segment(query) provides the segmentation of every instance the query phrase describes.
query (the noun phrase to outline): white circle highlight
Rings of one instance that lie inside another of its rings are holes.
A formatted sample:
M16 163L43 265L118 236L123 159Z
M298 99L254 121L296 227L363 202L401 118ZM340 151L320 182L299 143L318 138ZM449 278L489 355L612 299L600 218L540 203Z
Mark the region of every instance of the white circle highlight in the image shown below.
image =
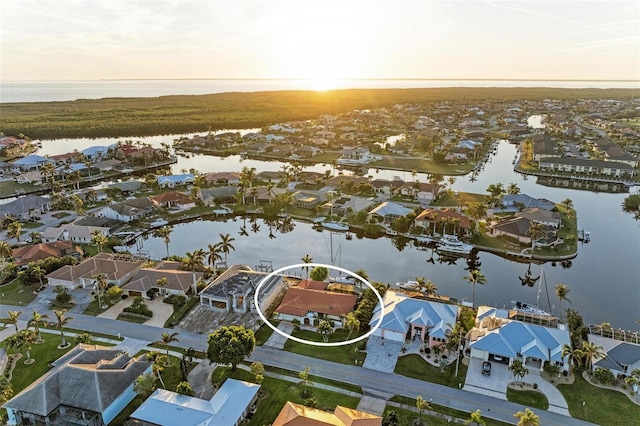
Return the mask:
M354 277L366 284L374 293L379 300L381 309L384 309L384 302L380 294L369 281L365 279L353 272L343 268L325 264L317 263L303 263L286 266L278 269L265 276L258 284L255 290L254 299L254 305L260 317L272 330L286 338L300 343L323 347L334 347L352 344L360 341L370 336L381 326L384 314L384 312L382 312L376 324L365 334L356 338L342 342L313 342L290 335L275 327L264 315L260 308L258 296L260 288L266 283L269 278L286 270L308 267L323 267L332 270L338 270Z

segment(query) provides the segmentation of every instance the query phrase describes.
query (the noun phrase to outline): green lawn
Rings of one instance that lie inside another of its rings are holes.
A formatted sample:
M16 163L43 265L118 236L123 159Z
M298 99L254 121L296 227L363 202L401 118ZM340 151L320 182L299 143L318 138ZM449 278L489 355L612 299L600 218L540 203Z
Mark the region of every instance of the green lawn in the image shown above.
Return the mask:
M289 339L285 344L284 349L291 352L298 354L340 363L354 365L357 359L357 364L361 366L367 354L356 351L364 342L358 342L353 344L334 347L319 347L307 344L300 343ZM317 332L305 330L302 330L297 332L293 332L293 336L309 341L321 342L322 338ZM342 329L338 329L329 337L329 342L334 342L345 341L349 331Z
M50 362L54 361L67 352L75 345L75 341L73 337L65 336L67 342L72 344L64 349L57 349L57 346L61 344L61 336L57 334L42 333L42 338L46 341L41 344L33 344L31 351L31 358L36 361L30 365L24 365L24 361L27 360L24 349L22 352L23 356L18 360L12 374L11 384L15 396L30 384L50 370ZM19 353L13 349L8 351L9 354ZM5 343L3 341L0 345L4 347Z
M508 386L506 395L508 400L509 401L516 403L532 408L536 408L544 410L548 409L549 405L548 401L546 397L543 393L533 390L528 390L524 389L522 390L514 389Z
M362 394L362 389L360 386L335 380L309 374L309 380L315 383L323 384L339 388L356 393ZM297 378L300 372L301 371L292 371L277 367L268 366L264 366L266 371L293 377Z
M263 324L255 334L256 341L256 345L259 346L263 345L269 338L273 334L274 330L270 327L265 324ZM279 321L271 320L271 323L277 328Z
M0 197L6 197L14 195L17 191L21 192L28 193L38 190L42 190L43 188L42 186L38 187L31 184L20 184L12 180L8 180L0 182Z
M172 316L168 318L165 322L164 326L167 328L171 328L175 326L193 307L199 303L199 297L194 297L192 298L188 298L186 302L183 306L178 307L177 305L173 305L174 310Z
M266 396L259 401L257 412L248 423L249 426L259 426L270 424L276 417L286 402L290 401L298 403L303 403L305 399L300 396L302 390L299 384L272 378L267 376L262 383L261 393ZM311 395L318 400L318 408L329 411L333 411L338 404L349 408L356 408L359 402L359 398L347 396L342 394L311 387L310 388ZM212 383L220 385L229 377L250 382L254 380L252 374L248 371L239 369L234 371L226 367L219 367L212 373Z
M458 377L455 376L455 362L445 368L445 372L441 373L439 367L435 367L424 360L420 355L414 354L399 357L394 372L402 375L451 387L458 388L461 383L463 387L467 370L467 366L460 362L459 365Z
M470 418L470 413L436 404L431 404L431 411L456 418L466 420ZM414 407L416 403L416 399L397 395L388 400L390 401L399 403ZM486 426L504 426L510 424L495 420L485 418ZM395 408L392 406L388 405L387 409L403 410L410 413L412 411ZM428 399L428 395L423 395L423 398ZM441 424L437 423L428 422L429 425L434 424ZM443 420L438 417L434 417L434 419ZM414 416L418 415L414 412Z
M466 173L473 168L474 164L456 165L439 164L433 161L414 157L386 157L369 165L372 168L381 168L397 170L413 171L438 174L455 175L460 175Z
M568 404L570 413L573 417L585 420L600 425L640 425L640 407L629 400L628 397L619 392L600 388L590 384L581 376L580 372L576 370L575 380L573 384L567 385L563 384L557 386L558 390L562 393Z
M13 281L0 287L0 303L8 305L23 306L27 305L37 297L37 294L33 294L35 289L36 291L37 285L28 286L24 285L20 279L14 279Z

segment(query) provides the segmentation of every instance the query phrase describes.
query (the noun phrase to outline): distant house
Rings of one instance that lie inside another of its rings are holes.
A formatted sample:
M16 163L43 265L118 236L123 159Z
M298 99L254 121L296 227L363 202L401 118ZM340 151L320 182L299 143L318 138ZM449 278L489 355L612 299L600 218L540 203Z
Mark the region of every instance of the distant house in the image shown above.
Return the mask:
M103 235L108 237L110 234L110 227L104 226L92 226L79 224L78 222L73 222L73 223L60 226L61 227L49 227L44 230L41 235L41 240L46 243L57 241L69 241L77 243L90 243L92 238L92 234L94 231L98 231Z
M409 213L413 212L413 209L405 207L399 204L392 202L387 202L385 201L370 211L368 217L377 217L380 222L384 222L388 223L392 222L397 219L402 217L406 217Z
M533 137L533 161L539 162L542 158L563 157L557 149L557 144L554 142L549 134L535 134Z
M241 182L240 173L236 172L210 172L203 175L205 180L210 184L223 185L237 185Z
M367 198L355 196L342 196L329 201L322 205L324 214L330 215L345 216L351 213L357 213L364 210L368 210L374 203L374 201Z
M390 195L393 193L405 183L399 178L391 180L381 179L372 180L371 185L375 188L376 193L380 193Z
M293 202L294 206L301 208L312 209L324 201L325 197L318 192L304 191L298 191L293 194Z
M620 177L633 177L636 173L634 166L624 162L614 161L607 161L564 157L562 158L552 158L546 157L539 160L539 170L546 170L571 173L579 173L591 175L598 175Z
M106 146L92 146L81 151L82 155L94 162L100 160L106 156L110 149Z
M76 246L70 241L54 241L56 242L42 243L27 246L23 246L13 249L12 254L15 265L19 267L28 265L31 262L42 260L52 257L60 258L66 256L72 256L78 259L83 255L83 250Z
M41 156L34 154L32 154L25 157L19 159L11 163L13 172L26 172L35 170L39 170L44 164L48 163L55 164L55 161L49 158Z
M427 183L406 182L396 190L396 193L405 196L410 196L416 199L421 205L428 205L445 189L442 185Z
M215 204L226 203L231 203L237 201L236 196L239 190L237 186L221 186L223 187L205 188L200 191L202 200L204 204L210 206Z
M608 161L624 163L633 167L638 167L638 159L630 154L614 142L606 138L599 138L593 141L593 144L596 149L604 154L605 160Z
M368 149L364 148L354 148L352 149L344 149L342 152L342 156L336 160L337 163L343 165L356 165L367 164L371 162L380 159L372 154ZM343 137L347 136L345 134Z
M458 307L454 305L435 302L412 298L403 293L387 290L383 298L384 304L382 308L378 302L369 325L374 326L382 315L382 324L372 335L399 342L408 340L418 339L430 347L443 344L447 339L447 333L455 323L458 313Z
M312 408L299 404L287 401L282 409L272 424L272 426L382 426L382 417L357 410L344 407L339 405L334 409L333 413L326 412L319 409Z
M185 296L191 289L193 285L193 272L185 270L180 270L181 262L169 261L161 261L152 267L140 269L131 279L128 283L122 286L123 294L127 294L131 296L136 296L147 297L149 290L163 296L172 295L178 295ZM195 272L195 278L196 282L200 281L204 274L200 272ZM162 280L166 277L166 281Z
M54 367L3 405L8 415L7 425L87 425L100 426L108 424L135 398L136 394L133 389L135 379L144 373L150 371L151 367L144 354L136 358L132 358L123 350L91 345L80 344L52 363Z
M527 208L523 210L514 214L515 217L523 217L528 219L533 222L539 223L543 225L555 228L560 228L562 224L562 220L559 214L548 210L537 208Z
M95 287L97 282L94 277L98 274L102 273L106 274L108 283L114 285L121 286L127 282L138 273L144 263L145 262L129 256L104 253L100 253L76 265L66 265L46 275L46 277L50 286L62 285L71 290L76 288Z
M486 361L494 361L511 365L514 360L519 359L529 368L533 367L542 371L545 364L555 364L563 371L569 371L569 363L567 358L562 356L562 350L565 345L571 346L571 339L568 330L532 324L510 319L508 311L480 305L476 318L476 327L469 332L470 339L471 357Z
M555 207L555 203L545 199L540 199L532 197L526 194L505 194L502 199L503 211L514 211L527 208L537 208L547 210L553 210Z
M344 316L353 310L357 300L357 295L353 294L339 293L315 288L303 285L303 286L292 287L286 290L283 300L275 310L279 319L290 321L297 320L302 324L313 324L315 320L324 319L341 322Z
M210 400L205 400L198 398L179 394L163 389L157 389L132 413L131 418L143 423L135 424L166 426L174 426L178 424L182 426L239 426L257 402L260 385L228 378Z
M157 181L158 185L162 188L174 188L177 186L183 186L193 184L195 180L194 174L189 173L189 174L172 175L164 176L158 176Z
M32 217L38 216L45 213L51 209L51 201L49 198L33 195L25 195L5 204L0 205L0 217L10 217L21 220L27 220Z
M129 195L137 193L141 189L145 182L131 180L131 181L118 182L108 185L108 188L115 189L122 191L122 193Z
M188 195L177 191L171 191L164 193L160 194L151 198L152 203L157 207L168 208L168 209L175 208L182 210L187 210L192 208L196 206L196 202Z
M524 217L508 217L499 220L491 224L489 236L498 236L505 235L517 239L520 243L527 244L531 244L531 238L529 231L532 221Z
M153 214L156 209L151 200L145 196L131 200L126 200L121 202L108 205L103 208L96 213L99 216L126 222L140 219Z
M442 229L443 233L452 233L460 231L465 234L469 234L471 229L471 221L467 216L452 209L445 208L443 209L433 209L429 208L422 211L414 220L415 225L425 229L429 229L435 234L440 226Z

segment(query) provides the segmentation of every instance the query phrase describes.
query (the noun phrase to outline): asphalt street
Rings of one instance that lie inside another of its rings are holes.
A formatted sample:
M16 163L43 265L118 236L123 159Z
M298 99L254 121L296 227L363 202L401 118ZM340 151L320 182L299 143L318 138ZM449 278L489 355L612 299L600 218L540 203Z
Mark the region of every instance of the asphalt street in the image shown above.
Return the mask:
M300 371L309 366L312 374L343 382L355 384L376 393L401 395L413 398L420 395L436 404L470 412L480 409L483 417L515 424L514 413L524 410L525 406L483 395L469 392L407 377L392 373L385 373L356 366L335 363L266 347L256 347L249 360L294 371ZM90 332L111 334L151 342L159 340L163 332L178 332L179 341L171 344L178 347L207 351L206 335L194 333L179 329L169 329L79 314L74 314L69 327ZM543 410L534 410L540 418L540 423L546 426L590 425L591 423ZM7 311L21 308L14 306L0 305L0 317L7 317ZM22 319L32 316L29 308L25 306ZM48 313L55 318L52 312L38 311L42 313Z

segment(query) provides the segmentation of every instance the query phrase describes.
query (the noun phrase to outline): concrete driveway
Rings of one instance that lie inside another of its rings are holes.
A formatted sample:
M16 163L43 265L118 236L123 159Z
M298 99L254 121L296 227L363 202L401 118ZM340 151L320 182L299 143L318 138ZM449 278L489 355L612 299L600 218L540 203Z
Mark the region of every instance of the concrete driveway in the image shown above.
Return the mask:
M166 321L173 313L173 307L171 304L163 303L161 298L158 297L153 300L145 300L146 305L153 313L153 317L143 324L147 325L159 327L163 327ZM120 313L122 313L123 309L130 306L133 300L132 298L127 298L117 303L97 317L112 319L116 319Z
M506 392L508 384L514 380L513 375L508 370L508 366L498 362L492 361L491 375L487 376L482 375L482 366L483 360L475 358L470 358L465 383L463 390L486 395L501 399L506 400Z

